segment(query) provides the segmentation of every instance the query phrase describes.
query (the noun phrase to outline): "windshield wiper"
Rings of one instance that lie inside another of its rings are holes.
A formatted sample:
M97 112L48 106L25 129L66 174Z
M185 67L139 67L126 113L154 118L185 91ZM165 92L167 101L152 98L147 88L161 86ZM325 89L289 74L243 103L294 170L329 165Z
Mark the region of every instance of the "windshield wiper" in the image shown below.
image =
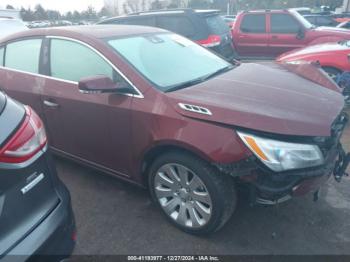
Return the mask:
M222 68L214 72L203 77L202 78L203 81L207 80L214 77L226 72L232 69L233 69L234 66L229 66Z
M186 88L187 87L195 85L200 83L203 82L202 77L197 79L196 79L186 82L180 84L170 88L165 91L166 92L170 92Z
M230 66L232 65L225 67L218 70L214 72L199 78L186 82L180 84L170 88L165 91L166 92L170 92L186 88L203 82L209 79L221 74L230 70L234 68L234 66Z

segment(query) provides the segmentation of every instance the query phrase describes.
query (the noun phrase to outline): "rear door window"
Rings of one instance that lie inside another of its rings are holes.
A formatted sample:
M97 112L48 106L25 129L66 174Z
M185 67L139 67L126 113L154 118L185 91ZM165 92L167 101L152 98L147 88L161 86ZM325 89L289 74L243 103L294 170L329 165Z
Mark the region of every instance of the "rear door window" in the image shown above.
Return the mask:
M183 16L160 16L158 17L157 18L157 26L164 29L174 32L187 37L191 37L195 35L196 31L194 26L190 20L187 17Z
M240 28L241 31L245 33L266 33L266 15L264 14L248 14L244 15Z
M40 53L42 41L41 39L27 39L29 40L24 40L16 42L10 43L6 46L5 63L6 67L27 72L34 73L39 73L39 65Z
M283 34L296 34L298 33L300 29L300 25L299 24L291 15L287 14L271 14L271 31L272 33Z
M217 15L213 16L211 16L206 18L207 23L209 27L209 29L212 34L221 35L229 33L229 28L227 24L225 23L224 19Z

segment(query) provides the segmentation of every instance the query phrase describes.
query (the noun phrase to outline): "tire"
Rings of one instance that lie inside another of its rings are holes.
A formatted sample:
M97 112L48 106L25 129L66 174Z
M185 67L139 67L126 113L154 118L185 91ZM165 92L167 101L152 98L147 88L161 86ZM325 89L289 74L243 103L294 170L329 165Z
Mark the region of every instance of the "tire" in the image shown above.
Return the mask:
M338 75L342 73L342 71L336 68L332 67L322 67L323 71L324 70L334 81Z
M204 234L208 234L219 230L229 219L232 215L236 207L237 197L234 183L231 178L219 172L215 167L191 154L179 151L174 151L162 155L157 158L150 167L148 176L149 188L152 198L156 204L162 211L168 220L180 229L188 233L197 235Z

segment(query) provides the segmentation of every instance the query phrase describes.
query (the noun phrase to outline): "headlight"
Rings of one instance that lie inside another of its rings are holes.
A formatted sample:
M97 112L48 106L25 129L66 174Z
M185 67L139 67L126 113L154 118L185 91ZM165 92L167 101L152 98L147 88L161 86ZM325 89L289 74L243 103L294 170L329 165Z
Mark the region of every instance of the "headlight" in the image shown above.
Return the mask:
M241 132L237 132L240 137L247 147L268 167L274 171L277 172L295 169L312 167L324 164L324 159L322 153L317 145L304 144L292 143L285 142L264 138L249 134Z

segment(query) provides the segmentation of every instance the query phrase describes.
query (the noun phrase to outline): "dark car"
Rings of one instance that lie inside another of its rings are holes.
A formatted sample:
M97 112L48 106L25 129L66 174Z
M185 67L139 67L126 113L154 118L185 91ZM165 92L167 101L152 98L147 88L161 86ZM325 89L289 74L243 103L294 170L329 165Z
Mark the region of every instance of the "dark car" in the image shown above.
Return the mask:
M343 22L337 25L337 28L350 29L350 21L347 21Z
M304 19L305 18L312 24L316 26L325 26L334 27L338 25L339 24L332 16L328 15L310 14L312 15L304 15Z
M227 222L235 209L237 187L247 187L251 192L250 197L251 203L277 204L297 195L317 191L320 185L334 173L339 180L348 164L339 140L348 117L343 112L344 100L336 85L316 67L308 66L301 68L292 64L232 64L185 37L155 27L97 25L91 26L33 30L10 37L0 43L0 51L5 52L0 74L5 91L21 101L30 105L43 116L51 141L52 151L139 185L148 187L154 200L169 220L185 231L192 233L208 233L217 230ZM306 79L316 80L329 88Z
M52 260L59 260L68 257L74 248L75 230L74 219L70 202L70 195L66 188L58 178L53 164L47 149L47 140L45 131L42 121L31 108L18 103L0 92L0 260L8 261L24 261L35 255L50 255ZM21 255L14 258L13 255Z
M229 27L220 15L219 10L208 10L176 9L174 10L163 10L146 12L131 14L127 16L111 18L98 23L101 24L119 24L138 25L158 27L171 31L184 36L214 51L228 60L231 60L236 57L232 42L232 38Z

